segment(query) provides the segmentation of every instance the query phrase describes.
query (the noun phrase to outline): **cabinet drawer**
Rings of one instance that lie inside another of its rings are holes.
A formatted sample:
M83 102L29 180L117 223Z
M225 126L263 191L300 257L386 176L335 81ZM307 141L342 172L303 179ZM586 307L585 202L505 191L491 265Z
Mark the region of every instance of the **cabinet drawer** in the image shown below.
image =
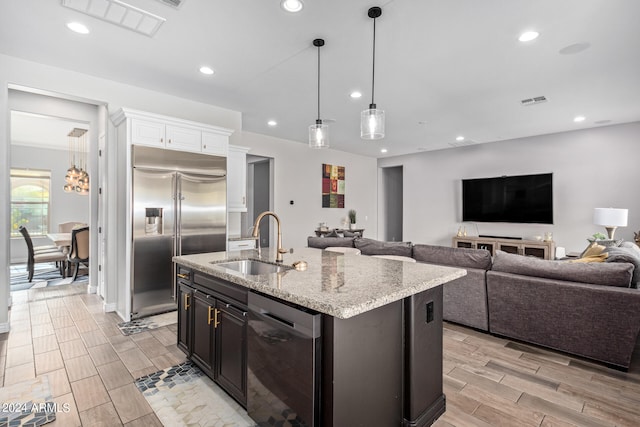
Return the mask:
M230 241L228 243L228 250L230 251L234 251L251 249L255 249L256 247L256 240L252 239L246 239L242 240L238 240Z
M239 286L213 277L196 272L194 275L194 283L209 290L213 291L246 305L247 299L248 289Z

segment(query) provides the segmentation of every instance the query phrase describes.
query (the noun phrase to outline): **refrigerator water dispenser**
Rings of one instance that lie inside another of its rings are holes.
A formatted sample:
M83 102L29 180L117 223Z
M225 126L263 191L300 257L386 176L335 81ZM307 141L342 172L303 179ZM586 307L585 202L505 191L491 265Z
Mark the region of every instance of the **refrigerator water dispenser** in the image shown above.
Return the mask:
M145 234L163 234L162 220L163 212L163 208L145 208Z

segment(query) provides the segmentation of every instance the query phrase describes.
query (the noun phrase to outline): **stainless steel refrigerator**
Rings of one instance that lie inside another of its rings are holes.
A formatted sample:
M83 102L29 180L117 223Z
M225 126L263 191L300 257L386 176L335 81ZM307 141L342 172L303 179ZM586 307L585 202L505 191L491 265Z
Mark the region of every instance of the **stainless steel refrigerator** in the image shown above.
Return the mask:
M173 256L226 250L226 158L214 156L139 146L133 146L132 151L133 176L132 207L132 232L131 318L135 319L176 309L176 281L175 267L172 261Z

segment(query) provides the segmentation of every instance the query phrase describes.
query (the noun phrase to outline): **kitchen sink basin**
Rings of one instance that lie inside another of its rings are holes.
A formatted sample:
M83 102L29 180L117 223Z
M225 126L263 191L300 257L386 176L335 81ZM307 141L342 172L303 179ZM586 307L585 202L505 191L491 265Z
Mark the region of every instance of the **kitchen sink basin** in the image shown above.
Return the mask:
M277 265L257 260L247 259L248 260L228 261L230 262L212 263L216 266L236 271L246 275L260 275L284 272L292 269L292 267L283 265Z

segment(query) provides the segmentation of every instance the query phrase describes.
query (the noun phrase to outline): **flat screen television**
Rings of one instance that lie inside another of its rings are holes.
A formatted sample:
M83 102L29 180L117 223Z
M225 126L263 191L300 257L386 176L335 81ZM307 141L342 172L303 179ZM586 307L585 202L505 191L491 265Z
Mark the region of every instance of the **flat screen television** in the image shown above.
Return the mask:
M472 179L462 179L462 221L467 222L493 222L553 224L552 173L541 174Z

